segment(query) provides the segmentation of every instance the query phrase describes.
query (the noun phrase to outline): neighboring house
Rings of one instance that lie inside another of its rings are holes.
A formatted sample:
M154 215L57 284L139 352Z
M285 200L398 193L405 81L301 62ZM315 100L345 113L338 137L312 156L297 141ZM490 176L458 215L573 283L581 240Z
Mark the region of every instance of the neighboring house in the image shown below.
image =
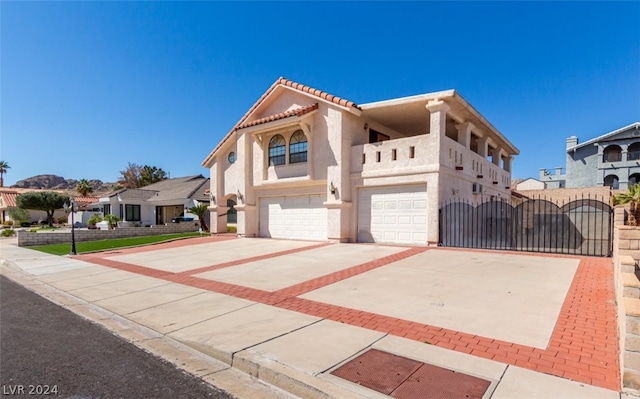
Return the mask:
M211 232L226 232L228 201L236 202L238 235L343 242L375 242L423 245L438 243L438 210L442 201L456 199L478 202L490 199L510 200L511 162L519 150L455 91L451 90L360 105L313 88L281 78L271 86L226 135L203 162L203 166L210 168L211 186Z
M51 191L63 193L63 191L59 190L34 189L18 188L0 188L0 212L1 222L12 220L8 212L9 208L17 207L16 198L19 194L35 191ZM87 206L97 201L99 197L88 197L74 196L73 199L79 205L79 209L83 210L87 210ZM34 223L48 220L47 219L46 211L29 210L30 222ZM61 217L66 215L63 209L59 209L54 212L54 219ZM69 218L69 224L71 221Z
M579 145L577 136L568 137L566 144L566 173L562 173L561 169L557 167L555 173L545 169L540 170L540 180L546 182L548 187L566 182L562 187L572 188L578 187L608 186L612 189L625 189L630 185L640 182L640 122L636 122L629 125L584 142Z
M187 209L202 203L209 203L209 196L205 191L209 189L209 179L199 175L187 177L168 179L136 189L122 189L100 198L98 202L92 205L97 208L104 214L113 214L121 219L123 225L132 225L149 226L170 223L177 218L192 218L197 220L197 216L188 214Z
M516 186L516 190L520 191L527 190L539 190L547 188L546 184L543 182L539 180L531 178L529 178L519 182Z

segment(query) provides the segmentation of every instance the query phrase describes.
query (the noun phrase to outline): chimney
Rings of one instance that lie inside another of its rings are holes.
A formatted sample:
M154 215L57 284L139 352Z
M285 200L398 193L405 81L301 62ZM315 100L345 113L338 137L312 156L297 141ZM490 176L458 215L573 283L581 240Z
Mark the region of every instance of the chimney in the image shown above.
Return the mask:
M572 136L566 139L566 148L568 149L577 145L578 145L578 137L576 136Z

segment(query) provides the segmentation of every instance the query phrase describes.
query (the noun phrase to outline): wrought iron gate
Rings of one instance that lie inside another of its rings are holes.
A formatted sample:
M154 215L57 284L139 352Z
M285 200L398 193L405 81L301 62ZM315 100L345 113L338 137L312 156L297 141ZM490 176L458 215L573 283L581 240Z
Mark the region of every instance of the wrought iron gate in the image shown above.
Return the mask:
M559 206L549 200L537 198L528 200L515 206L503 201L490 201L474 206L467 202L450 202L443 204L439 212L440 245L450 247L478 248L598 256L612 256L612 208L607 202L589 198L576 199Z

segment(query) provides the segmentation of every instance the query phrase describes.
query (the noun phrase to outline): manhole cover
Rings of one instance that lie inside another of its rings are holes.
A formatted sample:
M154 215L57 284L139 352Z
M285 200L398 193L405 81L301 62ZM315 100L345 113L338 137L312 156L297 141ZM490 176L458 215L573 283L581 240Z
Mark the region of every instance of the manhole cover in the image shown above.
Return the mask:
M490 381L410 359L377 350L371 349L335 370L331 374L398 399L437 398L481 398L490 385Z

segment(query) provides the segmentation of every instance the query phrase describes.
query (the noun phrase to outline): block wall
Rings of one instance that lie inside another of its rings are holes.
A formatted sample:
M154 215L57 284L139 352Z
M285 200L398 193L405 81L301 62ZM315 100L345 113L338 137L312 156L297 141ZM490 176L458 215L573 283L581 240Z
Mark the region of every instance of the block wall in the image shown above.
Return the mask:
M150 227L133 227L117 228L113 230L99 230L77 229L75 233L75 242L95 241L109 239L168 234L198 231L200 227L199 223L195 221L194 222L174 223L163 225L154 225ZM44 245L64 243L71 243L71 231L69 230L62 232L32 232L26 231L18 231L18 246L25 246Z

